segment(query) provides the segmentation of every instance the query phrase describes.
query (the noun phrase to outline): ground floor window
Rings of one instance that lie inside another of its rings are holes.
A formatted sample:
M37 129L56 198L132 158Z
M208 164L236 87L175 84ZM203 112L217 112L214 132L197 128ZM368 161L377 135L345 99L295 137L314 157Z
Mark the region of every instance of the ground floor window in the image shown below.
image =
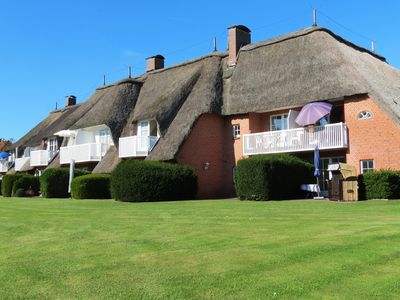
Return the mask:
M372 171L375 169L374 162L374 160L370 159L368 160L361 160L360 163L360 169L362 174L367 172Z

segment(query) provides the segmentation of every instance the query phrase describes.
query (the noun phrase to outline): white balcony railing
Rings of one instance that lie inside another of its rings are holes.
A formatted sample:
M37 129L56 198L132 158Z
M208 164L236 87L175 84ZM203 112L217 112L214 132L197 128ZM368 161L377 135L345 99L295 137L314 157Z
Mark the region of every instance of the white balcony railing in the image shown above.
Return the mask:
M31 157L30 161L30 165L33 166L47 166L50 160L50 152L47 150L34 150L36 151L31 151L30 157Z
M8 160L9 159L0 159L0 173L4 173L8 171L10 164Z
M21 171L24 165L25 165L30 162L30 157L23 157L21 158L16 158L15 161L15 171Z
M96 162L100 161L107 151L110 145L101 143L88 143L84 144L62 147L60 149L60 164L69 164L73 159L76 163L89 162Z
M123 158L128 157L144 157L148 155L155 145L158 139L158 136L130 136L128 137L124 137L119 139L119 157Z
M322 126L307 127L276 131L272 131L243 135L243 155L249 155L275 153L295 152L304 151L312 151L317 144L320 150L329 149L348 148L347 129L346 123L335 123Z

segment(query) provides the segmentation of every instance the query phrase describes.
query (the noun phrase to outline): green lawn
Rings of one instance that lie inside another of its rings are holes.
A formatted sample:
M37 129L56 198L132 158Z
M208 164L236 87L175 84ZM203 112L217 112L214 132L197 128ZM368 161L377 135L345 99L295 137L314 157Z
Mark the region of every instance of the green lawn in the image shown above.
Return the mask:
M246 202L233 200L150 203L122 203L111 201L36 200L0 198L0 298L108 299L112 298L149 299L263 299L267 298L346 299L398 298L400 294L400 201L371 201L355 203L342 203L318 201Z

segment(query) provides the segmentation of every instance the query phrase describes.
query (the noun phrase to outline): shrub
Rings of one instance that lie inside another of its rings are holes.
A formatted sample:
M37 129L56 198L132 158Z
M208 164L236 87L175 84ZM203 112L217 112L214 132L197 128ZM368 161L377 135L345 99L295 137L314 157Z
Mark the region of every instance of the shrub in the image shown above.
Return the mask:
M48 169L44 172L40 178L40 189L43 197L50 198L68 198L69 196L68 190L69 178L69 168L53 168L52 169ZM81 169L75 169L74 176L75 178L80 176L89 174L91 172Z
M13 197L24 197L26 196L25 192L23 188L21 188L17 189L13 194Z
M39 195L40 185L39 178L32 175L24 174L14 182L12 189L12 195L15 196L15 194L18 189L22 189L24 192L24 196L26 196L30 195L35 196Z
M114 199L122 201L138 202L141 201L160 201L175 200L192 199L195 197L197 189L197 177L193 169L189 167L176 164L154 161L125 160L119 164L112 174L111 179L111 194Z
M359 176L359 195L361 199L400 199L400 171L386 170L379 170L365 173Z
M286 154L272 154L270 155L258 155L245 159L239 160L236 171L235 182L235 186L237 194L240 199L257 200L275 200L300 198L304 197L304 192L300 190L300 184L316 182L313 176L313 165L293 156Z
M111 174L90 174L88 175L84 175L73 179L71 187L71 192L72 198L79 199L111 199L110 190L110 180Z
M7 174L3 176L2 183L2 195L5 197L11 197L12 195L13 188L14 182L18 180L20 178L26 174Z

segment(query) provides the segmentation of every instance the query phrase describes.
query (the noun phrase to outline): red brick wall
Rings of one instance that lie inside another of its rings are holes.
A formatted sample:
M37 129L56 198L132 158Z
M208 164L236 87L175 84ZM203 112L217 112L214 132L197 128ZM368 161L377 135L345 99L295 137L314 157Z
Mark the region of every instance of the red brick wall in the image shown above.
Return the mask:
M206 114L200 117L196 123L190 135L184 143L178 153L176 159L178 163L191 166L194 168L198 176L198 198L213 198L225 196L223 183L224 170L225 166L224 159L224 120L222 116ZM208 161L209 166L206 171L204 167Z
M367 96L353 97L345 99L344 109L345 121L348 127L349 137L349 148L346 155L346 162L357 167L356 168L360 173L360 160L369 159L373 159L375 164L375 169L400 169L400 127L396 125L392 119L371 99ZM365 120L358 120L357 116L362 111L368 111L372 113L372 118Z

